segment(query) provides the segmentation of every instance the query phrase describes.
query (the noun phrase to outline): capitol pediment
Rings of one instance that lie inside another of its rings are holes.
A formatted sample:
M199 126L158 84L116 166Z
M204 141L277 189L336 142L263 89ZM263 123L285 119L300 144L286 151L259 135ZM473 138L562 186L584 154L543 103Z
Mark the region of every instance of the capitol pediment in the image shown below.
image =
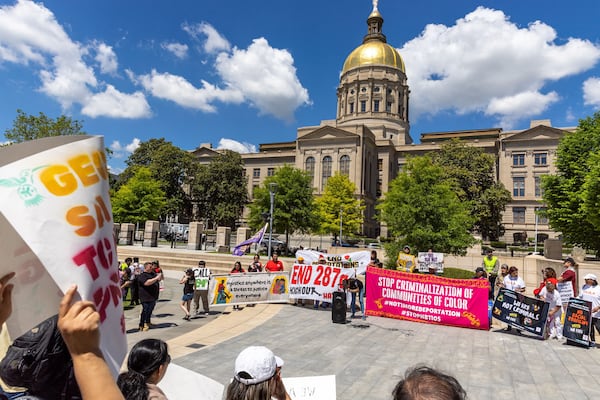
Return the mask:
M532 141L530 140L559 140L566 132L566 131L552 127L543 125L539 125L534 127L504 138L502 142Z
M329 140L352 139L354 140L359 138L357 134L341 129L331 126L323 126L314 130L303 135L298 137L297 141L320 140Z

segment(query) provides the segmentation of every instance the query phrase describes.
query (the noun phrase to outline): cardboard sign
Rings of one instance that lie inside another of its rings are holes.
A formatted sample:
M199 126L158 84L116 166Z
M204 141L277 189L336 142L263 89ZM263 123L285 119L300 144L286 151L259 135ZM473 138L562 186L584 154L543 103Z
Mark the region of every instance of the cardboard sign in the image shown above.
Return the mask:
M495 300L492 312L493 317L514 327L534 334L543 337L546 326L549 304L542 300L526 296L520 293L504 288L500 288L498 295Z
M439 277L434 275L426 275L402 272L372 267L368 267L366 278L368 293L366 300L366 314L422 322L487 330L489 326L488 311L488 302L489 284L488 280L472 279L455 279Z
M221 400L224 389L223 385L207 377L173 363L170 363L163 378L158 385L169 399L185 399L190 397L208 400Z
M592 303L578 298L570 298L565 313L563 332L563 336L570 341L586 346L590 346L590 332L593 328L591 323L592 317L591 313Z
M101 317L101 348L112 371L116 376L126 352L125 327L119 282L118 263L113 233L112 213L109 196L109 179L102 136L59 136L11 145L0 149L0 251L4 258L0 266L0 274L16 271L13 305L17 304L7 325L12 338L16 337L58 311L58 305L63 294L72 284L77 284L80 297L94 302Z

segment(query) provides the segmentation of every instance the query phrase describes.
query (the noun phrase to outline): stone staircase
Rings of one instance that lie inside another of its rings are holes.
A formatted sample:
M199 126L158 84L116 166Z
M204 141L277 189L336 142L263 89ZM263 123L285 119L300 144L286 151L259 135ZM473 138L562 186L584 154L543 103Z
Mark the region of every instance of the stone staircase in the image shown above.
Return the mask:
M210 251L190 250L179 248L171 248L166 246L150 247L145 247L137 245L131 246L117 246L118 259L122 262L127 257L138 257L141 263L147 261L158 260L162 269L169 270L184 271L188 268L195 268L200 260L204 260L213 273L226 273L230 272L235 261L240 261L245 270L253 259L253 255L235 256L229 253L219 253ZM293 258L280 257L287 269L291 267L294 261ZM260 260L264 265L268 261L266 256L261 256Z

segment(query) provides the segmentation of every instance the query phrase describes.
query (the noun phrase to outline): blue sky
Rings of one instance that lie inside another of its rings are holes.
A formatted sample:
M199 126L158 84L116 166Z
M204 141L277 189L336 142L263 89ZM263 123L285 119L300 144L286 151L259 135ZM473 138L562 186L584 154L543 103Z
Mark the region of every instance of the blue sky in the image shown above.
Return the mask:
M246 152L255 151L260 143L294 141L298 126L318 125L321 120L335 118L337 85L345 57L360 44L367 30L366 19L373 8L372 0L282 1L263 0L175 1L50 0L42 2L0 0L0 132L11 127L19 108L32 115L43 112L52 117L65 114L82 121L86 132L103 135L115 152L109 163L114 172L122 170L126 157L142 141L161 136L188 151L205 143ZM410 107L411 136L416 140L425 132L501 127L506 130L528 128L530 119L551 119L554 127L570 127L600 109L600 3L596 0L575 1L537 0L470 1L426 0L414 1L382 0L376 5L384 18L383 31L391 45L397 48L404 60L411 92Z

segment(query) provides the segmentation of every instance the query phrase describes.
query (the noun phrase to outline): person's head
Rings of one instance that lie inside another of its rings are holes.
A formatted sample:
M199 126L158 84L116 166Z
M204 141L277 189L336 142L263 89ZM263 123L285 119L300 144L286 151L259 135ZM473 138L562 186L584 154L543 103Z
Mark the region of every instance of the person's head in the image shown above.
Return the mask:
M575 260L571 257L567 257L564 261L564 266L565 268L574 267L576 264Z
M280 370L283 365L283 360L272 353L274 352L263 346L250 346L240 352L235 361L234 374L234 378L227 389L226 400L269 400L273 397L284 400L286 393L278 393L283 386L279 384L280 382Z
M187 277L193 277L194 275L194 273L192 269L190 268L188 268L185 273Z
M407 369L404 378L400 380L392 392L393 400L462 400L466 399L466 393L458 381L453 377L426 366L418 366Z
M198 265L200 268L204 268L206 264L204 260L200 260L198 263Z
M544 274L545 278L555 278L557 277L556 272L553 268L549 267L548 267L544 270Z
M488 249L486 252L488 258L491 259L493 256L493 251L492 249Z
M518 277L518 268L514 266L511 266L508 271L509 275L513 277Z
M163 377L171 360L168 350L167 344L163 341L158 339L144 339L135 344L131 350L127 362L128 372L124 373L119 376L119 380L124 381L123 386L128 381L148 383L157 384Z
M547 278L546 281L546 290L551 293L553 293L556 288L557 284L557 279L555 278Z
M371 250L371 252L370 259L374 261L375 260L378 258L377 255L377 251L375 250Z
M259 261L260 257L259 254L255 254L253 258L254 261Z
M407 245L406 244L403 248L404 253L409 254L410 252L410 247Z
M125 260L125 264L129 266L133 261L131 257L127 257Z
M273 252L272 256L272 260L275 261L277 261L278 257L278 252Z
M509 266L506 264L502 264L500 268L500 272L502 276L506 276L508 273Z
M144 272L150 272L152 271L154 266L153 263L148 261L144 263Z
M297 258L298 264L304 264L304 258L301 256L300 256Z
M485 271L484 268L480 267L477 267L475 271L476 277L481 277L485 275Z
M586 285L595 286L599 285L598 284L597 278L595 274L589 273L584 276L584 280Z
M241 270L242 268L241 263L240 261L236 261L234 264L234 270Z

